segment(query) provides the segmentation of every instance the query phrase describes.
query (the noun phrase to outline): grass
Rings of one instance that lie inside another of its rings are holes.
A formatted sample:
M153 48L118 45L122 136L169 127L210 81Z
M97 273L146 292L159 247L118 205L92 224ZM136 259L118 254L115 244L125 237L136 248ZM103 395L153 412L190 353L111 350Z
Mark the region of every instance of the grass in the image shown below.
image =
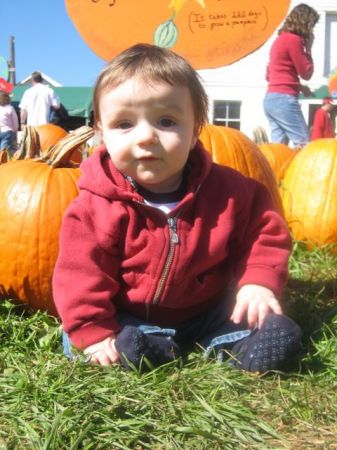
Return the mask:
M105 368L68 362L63 356L60 341L60 326L57 320L41 312L29 314L8 301L1 301L0 309L0 450L104 449L165 450L170 449L220 450L337 449L337 258L326 249L307 252L297 242L290 263L290 278L284 297L286 312L299 322L303 330L303 351L287 373L277 372L261 376L239 372L228 365L204 361L198 352L192 355L187 365L180 367L179 363L167 365L144 375L126 372L119 367Z

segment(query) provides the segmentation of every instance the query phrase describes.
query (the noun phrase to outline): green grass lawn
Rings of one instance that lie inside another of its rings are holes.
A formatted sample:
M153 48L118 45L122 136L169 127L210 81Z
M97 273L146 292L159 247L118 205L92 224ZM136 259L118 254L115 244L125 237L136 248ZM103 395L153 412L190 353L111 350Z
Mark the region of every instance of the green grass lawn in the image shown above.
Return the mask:
M285 311L300 324L303 330L303 349L300 357L293 362L287 373L273 373L261 376L239 372L228 365L204 361L199 353L194 353L184 368L177 363L162 367L144 375L126 372L119 367L105 368L68 362L62 354L59 322L43 313L28 314L8 301L0 301L0 450L9 449L41 450L54 449L152 449L156 450L179 449L217 449L278 450L337 449L337 258L326 250L307 252L296 243L290 265L290 279L284 294Z

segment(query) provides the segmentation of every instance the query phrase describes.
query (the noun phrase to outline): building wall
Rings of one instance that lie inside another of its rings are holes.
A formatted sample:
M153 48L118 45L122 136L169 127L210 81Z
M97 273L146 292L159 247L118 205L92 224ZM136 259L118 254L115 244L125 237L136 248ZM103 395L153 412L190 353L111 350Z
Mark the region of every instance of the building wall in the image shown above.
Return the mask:
M261 47L253 53L234 63L217 69L201 70L199 72L210 99L210 107L209 120L213 123L213 102L217 100L234 101L241 102L240 130L249 136L253 138L253 130L260 126L264 127L269 135L269 127L263 111L263 99L266 89L265 72L269 57L270 47L277 35L276 29L270 39ZM313 76L307 83L312 91L327 83L329 73L337 64L337 43L333 47L332 42L337 42L337 0L311 0L306 3L316 9L320 15L319 21L315 28L315 40L313 45L312 52L315 68ZM301 101L302 110L307 120L309 119L309 105L322 103L318 100L305 100ZM293 0L290 4L289 11L302 1L298 0Z

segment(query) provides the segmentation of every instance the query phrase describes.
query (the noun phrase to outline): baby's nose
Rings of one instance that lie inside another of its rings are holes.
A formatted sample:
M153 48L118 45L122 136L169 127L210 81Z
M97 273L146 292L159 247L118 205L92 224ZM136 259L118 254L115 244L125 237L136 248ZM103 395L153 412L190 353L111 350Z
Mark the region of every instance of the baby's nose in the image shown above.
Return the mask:
M145 145L154 144L158 143L158 138L157 133L154 127L150 124L146 122L143 122L137 126L136 134L137 144L140 145Z

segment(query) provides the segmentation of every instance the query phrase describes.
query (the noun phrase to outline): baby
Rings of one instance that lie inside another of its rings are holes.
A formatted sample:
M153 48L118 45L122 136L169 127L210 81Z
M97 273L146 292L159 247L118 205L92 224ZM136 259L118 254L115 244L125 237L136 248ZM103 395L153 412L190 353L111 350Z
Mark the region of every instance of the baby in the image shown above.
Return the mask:
M93 155L82 163L82 175L79 181L80 193L67 210L62 225L59 255L54 272L53 287L55 303L63 323L65 352L69 354L71 344L89 356L91 362L106 365L121 363L126 368L135 367L144 370L164 364L186 354L198 344L206 349L206 355L221 358L231 352L233 365L248 371L264 371L280 368L300 346L300 329L291 319L282 314L279 298L287 277L287 267L291 241L286 224L274 208L270 195L264 186L232 169L214 164L198 139L200 130L207 120L207 97L197 74L185 59L168 50L147 44L138 44L122 52L107 65L98 78L94 92L95 127L104 143Z

